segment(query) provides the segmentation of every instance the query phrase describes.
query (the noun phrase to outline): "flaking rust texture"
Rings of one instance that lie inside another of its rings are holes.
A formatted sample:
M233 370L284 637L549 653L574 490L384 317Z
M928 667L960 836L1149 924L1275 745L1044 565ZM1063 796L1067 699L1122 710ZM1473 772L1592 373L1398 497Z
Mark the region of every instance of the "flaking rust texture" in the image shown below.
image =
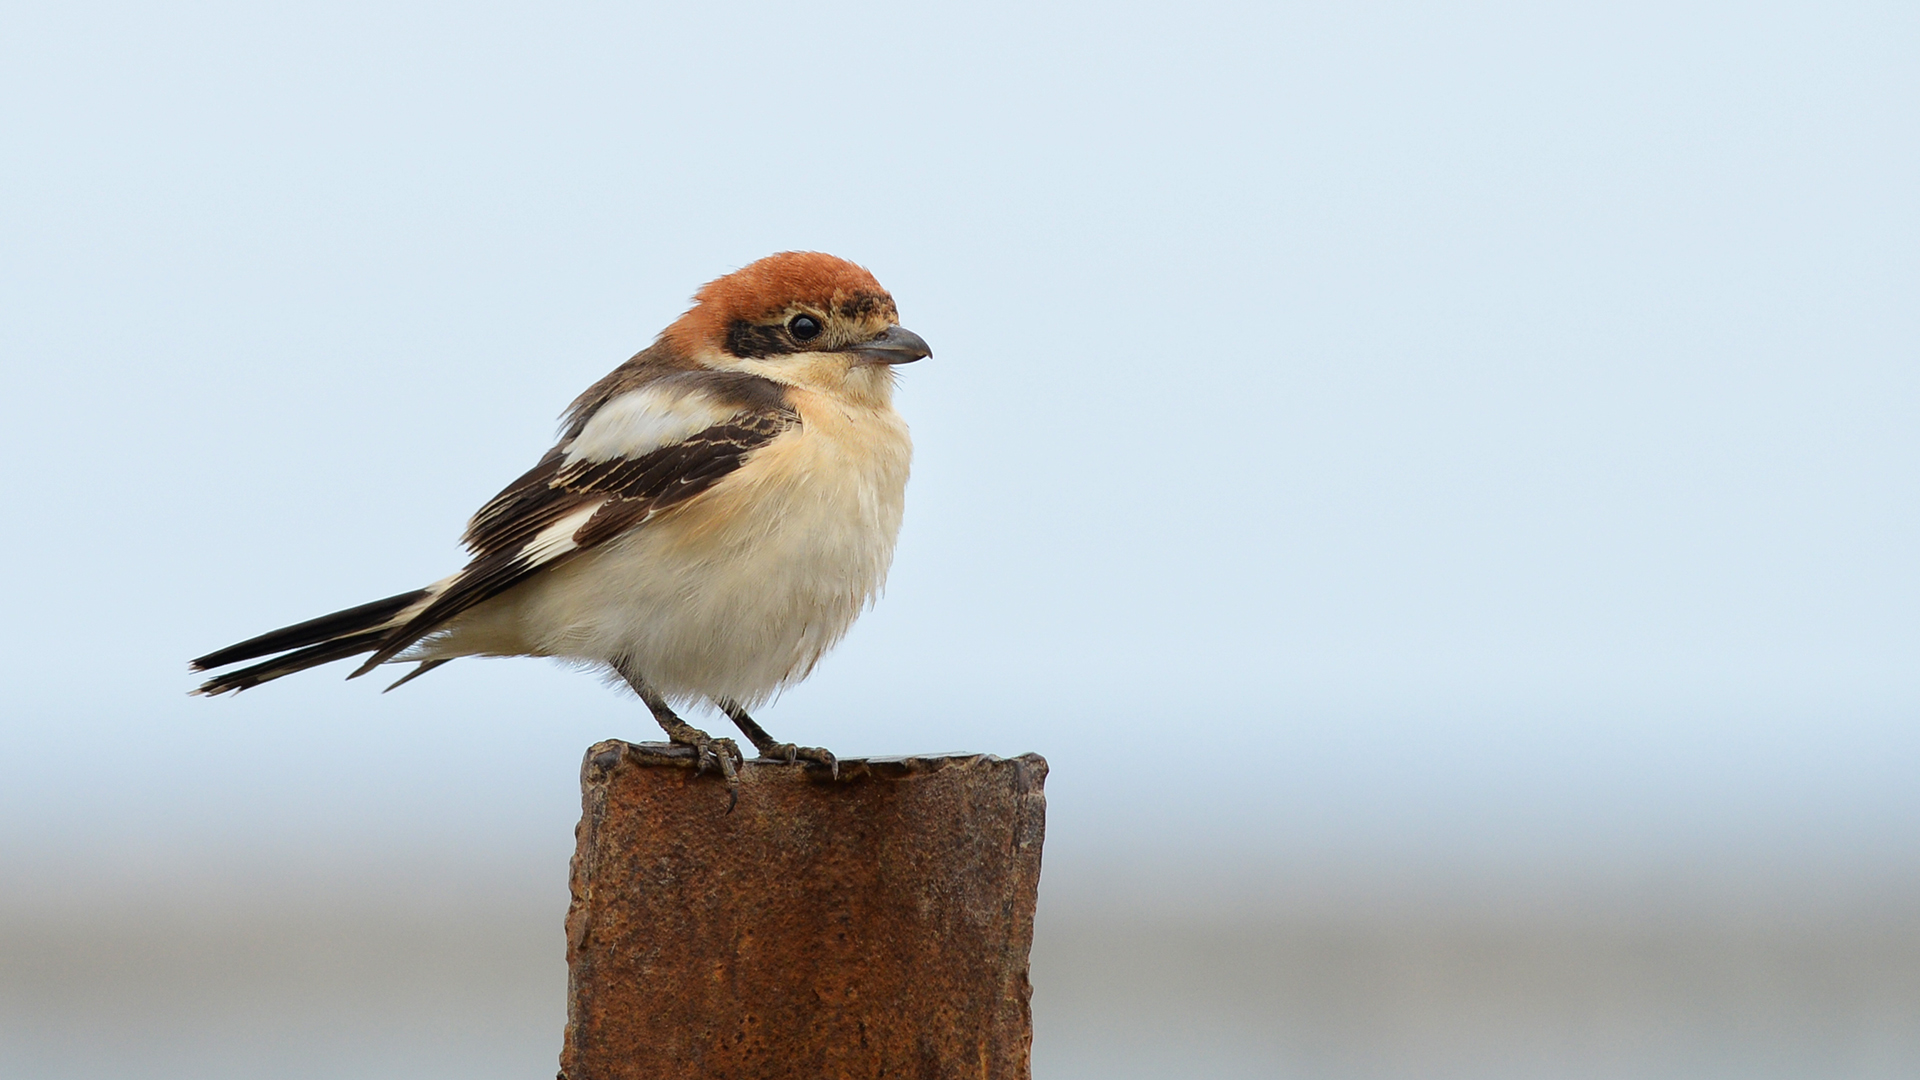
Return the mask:
M567 931L571 993L560 1080L831 1078L1027 1080L1031 1036L1028 967L1044 830L1044 759L965 755L845 761L837 781L823 769L749 761L742 773L737 809L728 814L726 787L714 773L696 774L680 747L608 741L587 752Z

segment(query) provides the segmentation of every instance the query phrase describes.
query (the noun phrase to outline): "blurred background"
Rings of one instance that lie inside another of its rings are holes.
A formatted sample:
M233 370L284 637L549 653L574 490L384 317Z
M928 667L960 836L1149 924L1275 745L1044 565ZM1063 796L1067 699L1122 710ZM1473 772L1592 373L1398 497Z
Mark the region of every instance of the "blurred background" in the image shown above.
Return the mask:
M759 5L9 4L0 15L0 445L6 453L0 637L0 1076L43 1078L551 1076L564 1020L563 918L580 754L595 739L657 737L642 707L591 678L541 661L465 661L390 695L329 668L228 700L190 700L186 658L260 631L431 581L457 567L464 518L547 448L559 410L680 312L697 285L776 249L825 249L870 266L937 354L902 373L918 456L890 592L816 675L761 715L777 735L855 756L958 749L1047 755L1051 822L1034 963L1037 1077L1888 1077L1920 1074L1920 499L1920 160L1915 143L1920 10L1908 3L1238 4Z

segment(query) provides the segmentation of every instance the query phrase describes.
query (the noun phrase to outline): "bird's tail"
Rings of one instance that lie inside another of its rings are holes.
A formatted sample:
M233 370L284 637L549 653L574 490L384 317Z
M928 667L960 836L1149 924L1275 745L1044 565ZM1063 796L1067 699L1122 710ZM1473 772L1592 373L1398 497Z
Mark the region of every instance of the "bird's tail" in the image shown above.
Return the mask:
M212 677L192 692L197 695L211 696L243 690L308 668L376 650L391 630L404 624L443 588L443 583L354 607L263 634L193 660L190 670L205 671L256 658L273 656L264 662ZM407 677L425 673L424 666Z

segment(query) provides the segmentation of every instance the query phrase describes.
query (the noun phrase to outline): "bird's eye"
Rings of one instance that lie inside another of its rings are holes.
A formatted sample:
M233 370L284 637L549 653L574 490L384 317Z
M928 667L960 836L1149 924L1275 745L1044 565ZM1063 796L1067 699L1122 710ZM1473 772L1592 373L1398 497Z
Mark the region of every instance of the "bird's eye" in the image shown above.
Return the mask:
M793 338L800 341L808 341L818 336L822 331L822 327L819 321L811 315L801 314L793 317L788 324L789 331Z

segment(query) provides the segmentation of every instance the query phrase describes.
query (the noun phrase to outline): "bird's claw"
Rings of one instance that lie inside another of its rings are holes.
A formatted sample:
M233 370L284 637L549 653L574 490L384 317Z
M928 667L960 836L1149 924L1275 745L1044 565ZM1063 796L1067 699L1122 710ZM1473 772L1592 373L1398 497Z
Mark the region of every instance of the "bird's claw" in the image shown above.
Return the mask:
M838 780L838 761L833 753L823 748L797 746L791 743L776 743L759 748L761 758L791 764L802 761L827 767L834 779Z
M690 726L684 734L677 732L670 734L673 741L694 748L696 773L703 773L710 767L717 768L727 785L729 797L729 814L737 806L739 789L739 769L744 763L744 756L732 738L714 738Z

